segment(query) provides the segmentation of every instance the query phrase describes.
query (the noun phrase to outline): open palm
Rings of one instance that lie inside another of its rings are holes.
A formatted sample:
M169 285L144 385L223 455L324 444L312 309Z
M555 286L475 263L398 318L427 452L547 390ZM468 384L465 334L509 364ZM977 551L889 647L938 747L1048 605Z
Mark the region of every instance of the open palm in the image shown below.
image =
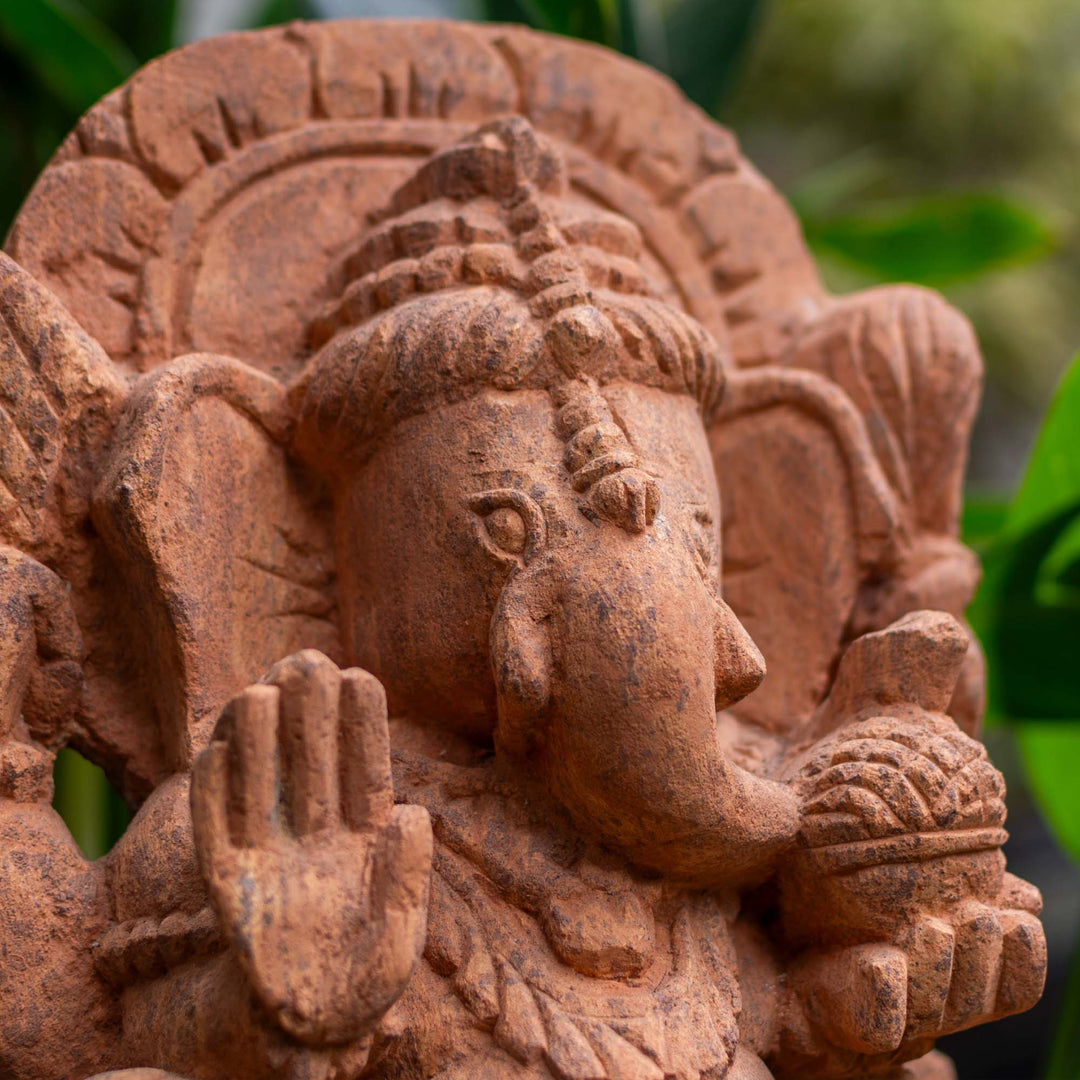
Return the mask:
M432 844L430 822L423 808L393 805L385 696L377 679L360 669L340 670L320 653L308 649L279 662L261 683L247 688L227 706L211 744L194 767L192 799L197 849L222 926L261 1000L284 1030L309 1045L341 1044L364 1036L403 990L424 946Z

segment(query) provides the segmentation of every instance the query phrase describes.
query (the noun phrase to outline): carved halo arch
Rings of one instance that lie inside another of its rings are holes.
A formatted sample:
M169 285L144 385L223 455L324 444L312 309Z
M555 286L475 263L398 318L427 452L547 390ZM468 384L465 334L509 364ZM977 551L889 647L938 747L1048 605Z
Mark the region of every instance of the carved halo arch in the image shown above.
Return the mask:
M663 76L606 50L513 27L423 22L350 21L285 27L197 42L149 64L85 115L38 180L7 238L7 251L59 297L135 386L114 441L112 463L98 482L92 514L97 534L134 552L126 584L144 622L170 645L140 658L161 731L161 746L133 742L106 713L133 709L129 675L116 647L96 649L108 626L84 626L90 654L80 725L83 741L137 799L199 749L222 703L290 647L318 643L333 652L332 566L318 499L280 447L284 384L308 358L307 323L343 287L346 259L371 215L422 160L490 118L521 113L565 153L573 189L581 198L630 218L641 230L656 277L670 284L670 298L731 347L728 403L711 435L726 509L727 596L762 646L772 671L766 686L749 700L748 716L778 729L807 716L825 692L862 578L889 559L903 535L903 513L871 447L863 418L840 386L817 373L773 367L829 305L789 207L740 155L732 136L688 102ZM792 455L818 455L821 465L798 526L787 520L790 497L782 471ZM242 576L263 606L224 622L208 590L232 588ZM240 520L246 488L273 473L275 494L264 527ZM219 520L207 520L196 494L226 471L232 495ZM174 519L189 524L181 562L173 565L161 506L171 499ZM180 445L212 447L213 453L174 454Z

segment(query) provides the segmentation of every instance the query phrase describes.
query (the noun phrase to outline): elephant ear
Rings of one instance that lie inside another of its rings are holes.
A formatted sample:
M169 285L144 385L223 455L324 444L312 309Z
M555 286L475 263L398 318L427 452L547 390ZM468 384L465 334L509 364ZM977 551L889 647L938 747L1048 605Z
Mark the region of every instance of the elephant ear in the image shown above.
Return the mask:
M0 541L19 548L41 560L56 561L70 545L70 529L86 521L94 457L111 430L127 387L100 345L85 333L55 297L9 257L0 252Z
M904 541L900 509L876 459L860 414L842 389L816 372L766 366L730 375L721 412L708 433L723 500L723 594L765 656L768 673L760 688L733 709L740 717L783 736L808 719L827 691L864 581L894 560L897 546Z
M745 714L777 731L804 719L825 694L844 648L861 635L882 630L913 611L935 608L962 619L978 579L978 560L958 539L962 485L968 440L979 396L982 365L974 335L965 318L937 295L911 286L889 286L830 301L816 319L804 325L779 363L736 373L713 440L725 505L727 593L730 604L743 618L766 655L771 674L745 706ZM981 651L969 633L969 650L948 711L966 732L976 732L981 717L984 679Z
M162 768L155 733L146 723L139 672L131 666L108 556L89 518L96 470L115 427L128 391L128 383L96 340L87 334L54 295L12 259L0 252L0 545L0 592L7 626L0 638L0 662L8 695L3 707L27 721L29 738L50 751L69 743L104 767L132 799L147 792Z
M121 419L94 501L94 517L138 606L133 617L144 633L138 644L140 662L149 670L167 759L172 768L185 768L206 742L219 711L227 700L283 656L304 647L318 648L336 660L341 660L336 617L329 506L322 486L289 457L284 447L289 428L284 388L277 381L237 361L201 353L173 361L143 379L134 390Z

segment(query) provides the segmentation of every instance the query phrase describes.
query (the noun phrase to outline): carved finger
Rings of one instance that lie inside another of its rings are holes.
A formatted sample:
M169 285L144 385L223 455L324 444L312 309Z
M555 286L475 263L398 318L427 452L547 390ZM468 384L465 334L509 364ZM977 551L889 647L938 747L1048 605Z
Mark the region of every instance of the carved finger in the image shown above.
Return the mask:
M342 807L344 819L351 828L358 830L381 826L389 820L393 805L393 791L389 751L389 738L385 692L379 680L363 669L353 668L342 673L340 705Z
M1000 909L1027 912L1034 916L1039 916L1043 908L1041 893L1037 887L1009 872L1005 872L1003 879L1002 889L994 904Z
M1045 982L1047 966L1047 953L1045 935L1041 922L1027 911L998 911L1003 933L1001 973L995 1010L995 1016L1006 1016L1022 1012L1032 1007L1041 997Z
M338 718L340 672L334 663L316 650L303 650L274 666L265 681L280 688L279 732L282 778L286 790L294 828L299 836L334 826L339 821Z
M376 969L371 972L373 988L390 1001L404 987L422 951L425 939L433 844L431 824L426 809L417 806L403 805L394 808L383 837L383 847L374 876L372 902L374 911L381 913L383 928L380 938L386 948L376 962Z
M263 846L269 841L277 826L277 779L278 765L276 749L280 691L276 686L257 685L246 688L231 704L234 722L230 744L230 806L231 834L236 844L249 847Z
M910 1039L941 1033L951 981L955 941L952 928L944 920L928 917L916 923L897 942L907 957L908 977L908 1014L905 1038Z
M808 1018L824 1032L833 1045L862 1054L875 1054L895 1051L900 1045L905 1033L908 974L905 954L898 948L882 944L872 944L805 956L793 971L792 983L803 1002Z
M983 904L972 902L964 906L959 916L953 920L955 943L952 983L945 1012L945 1030L957 1031L982 1021L992 1014L997 995L1002 955L1002 926L996 912Z
M204 874L211 879L220 875L232 854L228 822L228 748L225 742L214 741L197 757L192 770L191 800L193 827L196 848Z
M426 904L433 850L433 836L430 818L425 808L413 805L400 805L393 808L385 833L384 890L383 898L387 907L405 909L417 908Z

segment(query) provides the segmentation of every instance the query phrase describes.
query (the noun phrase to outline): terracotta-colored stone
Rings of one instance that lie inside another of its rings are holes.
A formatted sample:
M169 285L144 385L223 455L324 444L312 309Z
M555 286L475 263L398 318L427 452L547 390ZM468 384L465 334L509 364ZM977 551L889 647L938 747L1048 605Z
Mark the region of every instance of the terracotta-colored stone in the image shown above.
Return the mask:
M978 741L982 656L959 620L979 571L956 537L961 477L981 370L968 324L933 294L897 287L836 300L824 294L789 208L740 156L734 141L658 75L598 48L508 27L360 21L289 27L194 44L149 65L83 119L27 200L0 259L0 832L0 1074L28 1078L556 1078L564 1080L765 1080L768 1076L949 1080L935 1037L1026 1009L1040 996L1046 961L1037 890L1004 872L1004 786ZM109 856L87 864L50 807L52 754L70 744L100 763L139 813Z

